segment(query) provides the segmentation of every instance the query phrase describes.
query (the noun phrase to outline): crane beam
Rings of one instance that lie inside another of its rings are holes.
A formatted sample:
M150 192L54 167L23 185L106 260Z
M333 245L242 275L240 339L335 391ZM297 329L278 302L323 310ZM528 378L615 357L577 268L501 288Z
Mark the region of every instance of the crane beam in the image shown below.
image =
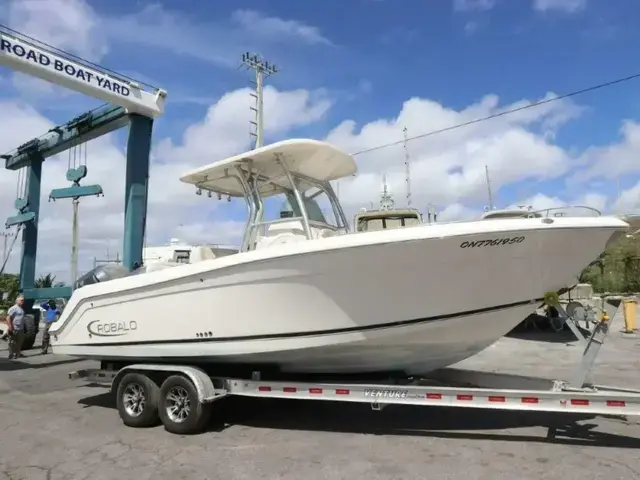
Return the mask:
M55 127L42 136L34 139L19 147L14 151L4 156L6 169L18 170L30 164L30 149L21 148L27 145L36 150L43 159L56 155L75 145L86 142L126 126L129 122L129 118L125 109L114 105L107 105L82 115L62 125Z
M152 128L155 119L163 114L167 95L166 90L150 87L144 88L137 82L79 58L51 47L0 24L0 65L109 103L86 113L65 124L55 127L44 135L27 142L8 154L0 157L5 160L5 169L16 170L27 167L27 193L15 203L19 214L7 220L6 226L22 225L22 255L20 273L20 290L27 300L25 310L31 311L34 299L71 296L72 287L57 287L45 289L34 288L42 165L44 159L123 127L129 126L127 150L125 189L126 199L123 247L126 266L131 270L141 263L146 220L150 152ZM67 198L102 193L99 185L74 187L52 190L51 198Z
M136 113L151 118L155 118L163 114L167 91L157 88L151 92L144 89L135 81L122 78L95 65L90 65L86 62L31 42L6 28L0 27L0 64L18 71L87 95L125 108L128 113Z

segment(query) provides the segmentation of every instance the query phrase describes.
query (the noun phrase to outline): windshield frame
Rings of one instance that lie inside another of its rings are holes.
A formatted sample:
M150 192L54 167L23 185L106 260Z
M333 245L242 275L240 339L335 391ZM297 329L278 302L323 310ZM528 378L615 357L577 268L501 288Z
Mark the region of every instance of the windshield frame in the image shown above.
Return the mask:
M284 192L294 209L296 205L301 216L296 217L282 218L269 221L264 220L264 197L260 192L260 188L267 184L271 183L270 178L262 175L251 166L253 162L249 159L245 162L247 170L239 165L235 167L235 173L227 173L238 181L244 193L245 200L247 204L248 214L240 250L242 252L252 250L255 246L255 239L259 228L273 224L298 220L302 223L306 239L312 239L311 227L320 226L318 221L310 221L304 200L303 194L314 186L320 190L306 199L313 199L322 192L326 194L330 202L337 225L325 223L320 227L337 231L342 230L348 234L350 230L349 224L343 209L331 184L327 181L319 181L301 174L291 171L279 156L276 161L282 167L283 173L288 179L289 186ZM304 183L310 186L301 191L300 185Z

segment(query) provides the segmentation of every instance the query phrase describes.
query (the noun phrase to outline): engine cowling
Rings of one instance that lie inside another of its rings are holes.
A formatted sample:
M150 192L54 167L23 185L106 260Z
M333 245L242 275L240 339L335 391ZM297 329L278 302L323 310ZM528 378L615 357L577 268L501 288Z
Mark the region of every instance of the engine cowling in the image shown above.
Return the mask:
M99 283L104 283L104 282L124 277L130 274L127 268L118 264L103 264L105 265L100 265L78 278L72 287L75 290L84 286Z

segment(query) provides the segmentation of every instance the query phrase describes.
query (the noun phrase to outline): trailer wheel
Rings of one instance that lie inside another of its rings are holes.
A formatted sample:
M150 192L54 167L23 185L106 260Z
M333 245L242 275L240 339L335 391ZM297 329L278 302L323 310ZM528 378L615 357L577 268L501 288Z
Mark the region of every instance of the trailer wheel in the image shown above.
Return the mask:
M131 372L125 375L118 384L117 393L117 408L120 416L124 424L130 427L139 428L146 428L154 426L158 424L158 412L159 388L150 378L143 374Z
M198 398L198 393L192 381L181 375L172 375L165 380L160 389L159 416L167 432L185 435L200 433L207 427L211 414L211 405L201 403Z
M22 345L21 350L25 351L33 348L35 343L36 337L38 332L35 317L34 315L25 315L25 321L24 330L25 336Z

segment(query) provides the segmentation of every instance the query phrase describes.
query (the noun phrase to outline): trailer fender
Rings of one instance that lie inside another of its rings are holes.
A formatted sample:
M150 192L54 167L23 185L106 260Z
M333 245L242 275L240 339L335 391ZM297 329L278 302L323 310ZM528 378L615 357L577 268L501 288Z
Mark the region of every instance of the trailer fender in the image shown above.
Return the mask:
M182 374L191 380L195 387L198 395L198 400L202 403L207 403L212 402L225 396L227 392L224 388L216 388L212 379L202 369L193 366L175 365L141 364L134 364L121 368L114 378L111 384L111 391L115 392L121 379L125 374L133 371L142 372L146 371L151 372L169 372Z

